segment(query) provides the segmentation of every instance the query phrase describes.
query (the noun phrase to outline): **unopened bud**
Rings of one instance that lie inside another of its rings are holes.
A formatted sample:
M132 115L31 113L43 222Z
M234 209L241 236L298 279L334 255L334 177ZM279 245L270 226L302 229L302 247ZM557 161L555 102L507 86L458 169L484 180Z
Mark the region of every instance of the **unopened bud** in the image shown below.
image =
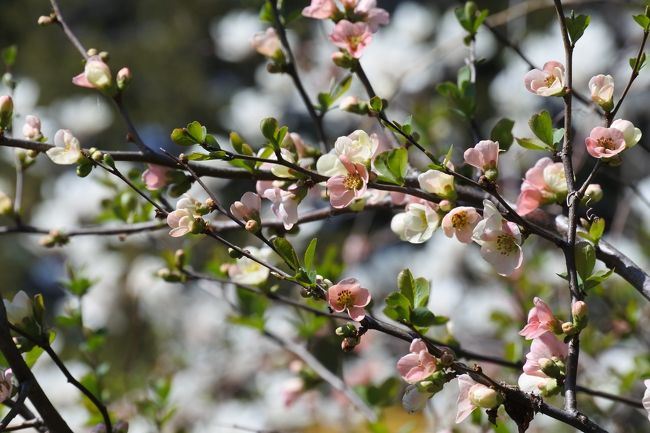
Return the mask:
M106 51L100 51L98 55L104 62L108 61L110 57L109 53Z
M253 219L249 220L248 220L245 225L245 230L249 231L247 232L256 233L259 229L259 225L257 221Z
M207 198L205 201L205 206L209 208L210 211L215 210L217 207L217 205L215 201L211 198Z
M503 399L498 391L481 384L475 384L470 388L469 393L469 398L470 402L476 406L489 409L494 408L498 406L502 403Z
M12 97L7 95L2 95L0 98L0 132L9 129L11 125L13 117L13 110L14 106Z
M348 69L354 66L356 62L349 54L339 51L333 53L331 57L334 64L342 68Z
M176 267L176 268L181 269L184 267L185 263L186 256L184 250L180 249L179 249L175 251L174 260L175 258L174 263Z
M591 204L599 202L603 197L603 190L599 184L590 184L585 191L585 194L582 200L582 204Z
M358 332L356 328L353 324L348 323L344 325L337 328L335 332L337 336L350 337L356 337Z
M204 232L206 227L206 222L201 218L197 217L192 221L189 224L190 233L195 234L200 234Z
M341 343L341 347L344 352L349 352L353 350L360 343L360 339L357 337L345 337Z
M569 322L563 322L561 328L562 328L562 332L568 336L573 335L577 331L575 326L573 323Z
M102 152L98 150L93 151L95 152L91 152L91 159L92 159L97 162L98 162L102 161L104 156L103 152Z
M38 156L39 152L38 150L29 150L26 152L26 156L33 159L34 158L35 158Z
M563 371L561 371L560 366L555 363L552 359L546 358L540 358L538 361L541 370L546 376L558 379L563 376Z
M116 81L118 89L122 91L123 90L127 87L131 80L132 76L129 68L125 67L122 67L118 72L116 77Z
M448 212L452 210L454 206L453 207L453 203L448 200L442 200L439 202L439 206L440 210L444 212Z
M583 301L576 301L572 306L572 313L574 317L583 317L587 315L588 309L587 304Z
M90 57L98 55L98 53L97 49L93 48L91 48L87 50L87 55Z
M64 233L58 230L52 230L48 235L44 237L39 240L39 244L47 248L51 248L57 246L63 246L69 242L69 237Z
M441 350L443 350L442 356L441 354L440 359L440 364L443 366L448 366L452 364L455 360L455 354L450 349L446 348Z
M56 20L55 16L49 15L50 16L43 15L38 18L37 24L40 26L44 26L49 25L55 22Z
M104 153L102 159L104 164L114 169L115 167L115 163L113 158L110 154L106 153L105 155Z
M169 269L167 268L163 268L159 270L158 270L156 274L158 277L167 282L173 283L182 281L182 277L179 273L175 272L173 272Z

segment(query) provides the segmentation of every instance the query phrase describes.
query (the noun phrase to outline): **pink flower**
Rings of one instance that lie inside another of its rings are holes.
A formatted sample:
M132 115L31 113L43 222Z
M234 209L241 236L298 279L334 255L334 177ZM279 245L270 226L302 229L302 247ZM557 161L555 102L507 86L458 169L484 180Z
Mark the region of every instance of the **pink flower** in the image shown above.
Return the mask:
M363 21L367 23L370 30L373 34L377 31L380 25L387 25L389 22L389 14L386 10L376 7L376 0L359 0L354 9L354 14L361 17Z
M185 194L176 204L176 209L168 214L166 220L171 229L169 235L173 237L179 237L189 233L196 214L196 208L199 203L193 198Z
M526 215L536 209L541 205L562 200L566 197L567 191L566 177L562 163L554 163L549 157L544 157L536 162L536 164L526 172L525 179L521 187L521 191L517 201L517 211L521 216Z
M310 6L304 8L302 12L303 16L316 19L327 19L333 16L338 10L334 0L311 0Z
M341 20L336 25L329 37L332 42L338 47L347 50L353 58L360 58L363 52L372 40L372 36L368 24L361 22L353 23L347 20Z
M272 27L268 27L265 32L259 32L254 34L251 40L251 44L258 53L268 58L275 58L282 53L281 44L280 40L274 28Z
M102 91L110 90L113 84L112 75L109 67L100 56L91 56L86 62L83 73L73 77L72 82L77 86L96 89Z
M501 397L497 391L482 384L477 383L467 374L458 376L459 393L457 403L457 410L456 423L460 423L471 414L472 411L479 407L486 408L493 408L498 406L501 402Z
M598 126L594 128L586 139L585 142L588 153L595 158L611 158L626 149L626 142L623 132L616 128L607 128Z
M650 421L650 379L646 379L648 380L644 380L644 384L646 388L646 389L643 396L642 403L644 408L648 413L648 418Z
M488 200L484 200L483 220L478 223L474 229L473 234L473 238L481 247L481 254L484 259L494 266L495 270L499 275L508 276L521 267L523 256L521 245L522 241L520 231L517 225L511 222L505 221L498 210L492 202Z
M550 359L555 358L563 361L567 356L568 352L568 348L566 344L561 341L548 331L533 340L529 353L526 356L526 361L523 367L524 372L531 375L542 375L546 376L546 374L542 372L542 367L539 362L544 359Z
M524 80L526 89L535 94L542 96L560 96L564 94L565 80L565 69L563 65L556 61L550 61L545 63L542 70L534 69L525 74Z
M82 156L80 141L73 135L70 130L58 130L55 135L54 140L55 147L50 148L46 152L47 155L54 163L62 165L69 165L77 163Z
M558 328L559 323L546 303L538 297L534 297L534 306L529 312L527 325L518 334L528 339L532 339L537 338L546 332L554 332L554 330Z
M458 240L463 243L470 243L472 240L473 230L481 219L481 217L474 207L456 207L446 214L442 221L442 228L446 236L450 238L455 235Z
M404 380L408 383L413 384L426 379L435 372L437 365L436 358L428 352L426 345L422 339L415 339L411 342L410 349L410 353L399 359L397 363L397 370Z
M167 182L167 175L170 169L164 166L153 164L148 164L148 168L144 171L142 175L142 179L145 185L148 190L156 190L161 188L165 186Z
M346 169L348 173L344 176L333 176L327 182L327 187L329 191L331 205L335 208L345 208L356 199L360 198L364 195L369 176L366 168L363 164L350 162L343 154L339 159Z
M610 111L613 107L613 103L614 81L612 75L606 75L600 74L591 78L589 82L589 87L591 95L591 99L607 111Z
M30 115L25 116L25 123L23 126L22 131L23 135L27 140L36 141L40 140L43 136L41 130L41 123L40 119L36 116Z
M552 395L558 392L565 373L564 361L568 353L568 349L567 345L559 340L551 332L547 332L533 340L529 353L526 356L526 362L523 367L523 371L518 380L519 387L522 391L547 396Z
M485 172L489 169L496 169L498 160L499 146L498 142L490 141L492 140L482 140L472 148L468 149L464 152L464 159L466 163L477 168L483 172Z
M12 369L9 368L3 371L0 371L0 402L5 401L11 397L13 387L12 380L13 374Z
M285 407L289 407L304 393L305 389L305 384L303 380L299 377L294 377L287 380L283 385L281 392L281 396Z
M328 289L327 296L327 300L332 309L337 312L342 312L346 310L351 318L355 321L361 321L365 316L365 311L364 307L368 305L371 299L371 295L367 289L361 287L357 279L351 278L347 278L332 286Z
M132 75L130 69L127 67L122 67L118 72L116 76L116 81L118 89L123 90L125 89L131 80L132 79Z
M261 200L260 196L252 192L247 192L242 196L241 201L237 201L232 204L229 211L238 219L245 221L258 219L261 207Z
M271 208L273 212L283 223L286 230L290 230L298 221L298 215L297 208L299 201L298 197L293 192L282 189L275 185L274 181L258 181L256 187L258 194L272 202Z

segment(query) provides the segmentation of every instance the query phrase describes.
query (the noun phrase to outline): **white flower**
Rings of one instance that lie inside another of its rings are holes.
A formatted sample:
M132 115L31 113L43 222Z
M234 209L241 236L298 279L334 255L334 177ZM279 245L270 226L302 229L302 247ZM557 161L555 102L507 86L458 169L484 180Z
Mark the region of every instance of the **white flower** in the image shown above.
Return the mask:
M630 148L637 144L640 140L642 136L642 133L639 128L637 128L629 121L621 119L617 119L611 124L611 128L615 128L623 132L626 148Z
M180 237L192 231L190 227L196 216L196 208L198 204L197 200L185 194L176 204L176 209L168 214L166 220L171 229L169 235L173 237Z
M417 387L417 385L409 385L406 389L404 394L402 398L402 405L405 410L411 413L421 410L425 407L430 398L431 398L432 394L420 392Z
M55 164L66 165L76 164L81 156L81 147L78 139L72 135L71 131L61 129L56 132L54 139L54 143L56 147L51 148L45 152L47 155Z
M402 240L415 244L424 242L428 240L439 225L440 218L435 208L428 204L418 203L411 203L406 206L404 213L395 214L391 222L391 230Z
M592 100L605 109L609 109L613 108L613 103L614 81L612 75L606 75L600 74L591 78L589 82L589 87Z
M6 311L8 320L11 324L18 325L25 319L33 316L33 307L31 298L23 291L19 291L14 297L12 301L4 300L3 301Z
M429 170L418 176L418 181L421 189L427 192L437 195L442 198L454 200L456 196L454 184L454 179L452 175L449 175L436 170Z
M270 272L268 268L245 256L237 260L236 264L231 265L228 269L228 274L232 281L238 284L253 285L261 284L267 280ZM268 263L273 256L273 251L267 247L260 249L253 247L245 247L244 250L247 250L252 256Z
M483 219L476 226L473 233L473 237L474 241L481 245L481 254L485 260L492 264L499 275L508 276L521 266L523 258L521 246L521 235L518 226L514 223L505 221L501 214L492 202L488 200L484 200Z

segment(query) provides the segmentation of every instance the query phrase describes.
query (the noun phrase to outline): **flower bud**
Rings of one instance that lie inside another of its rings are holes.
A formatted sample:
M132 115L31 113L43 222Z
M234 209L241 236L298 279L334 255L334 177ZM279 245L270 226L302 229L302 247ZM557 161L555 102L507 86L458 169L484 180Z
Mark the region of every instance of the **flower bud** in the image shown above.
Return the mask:
M343 111L345 111L357 114L366 115L369 113L369 107L367 101L361 101L355 96L347 96L340 101L339 108Z
M420 392L416 385L409 385L406 390L402 398L402 405L407 412L412 413L423 409L430 398L431 394Z
M13 110L14 106L12 97L7 95L2 95L0 98L0 132L11 128L11 125L13 117Z
M176 267L176 268L181 269L184 267L185 263L186 256L184 250L180 249L179 249L175 251L174 259L174 263Z
M606 75L600 74L591 78L589 82L589 87L591 95L591 99L607 112L611 111L614 105L613 103L614 81L612 75Z
M555 360L547 358L540 358L538 361L542 372L549 377L557 379L563 378L565 374L564 369L564 364L560 362L555 362Z
M621 119L617 119L611 124L611 128L619 129L623 134L625 143L625 147L629 149L638 143L642 136L640 129L635 127L630 121Z
M357 335L357 331L356 327L352 324L349 323L337 328L335 332L337 336L350 337L356 337Z
M43 15L38 18L37 24L40 26L44 26L49 25L55 22L56 21L56 17L51 15L47 16Z
M12 301L3 300L8 321L14 325L20 325L25 320L33 316L33 306L32 299L22 290L15 294Z
M455 355L452 350L447 348L442 349L443 353L440 357L440 365L444 366L448 366L452 364L455 360Z
M103 152L99 151L100 150L96 150L90 153L92 159L97 162L99 162L103 160L104 156Z
M341 343L341 347L344 352L349 352L353 350L360 342L360 338L358 337L345 337Z
M132 76L129 68L127 67L122 67L118 72L116 78L117 88L121 91L122 91L127 87L131 80Z
M11 198L1 191L0 192L0 215L10 215L13 211L13 204Z
M256 233L260 229L259 224L256 220L252 219L249 219L245 224L245 230L252 233Z
M189 229L190 233L195 234L200 234L204 232L206 228L206 222L201 218L198 217L191 221L189 225Z
M355 59L351 57L348 53L344 53L339 51L333 53L331 57L334 64L342 68L349 69L355 65Z
M577 301L572 307L573 323L577 330L581 330L585 328L587 324L588 320L587 314L588 310L587 304L583 301Z
M470 388L469 393L469 398L470 402L476 406L489 409L494 408L501 404L503 399L499 393L495 390L484 385L480 384L475 384Z
M592 204L599 202L603 197L603 190L599 184L590 184L585 191L584 198L583 196L582 203L583 205Z
M39 141L43 136L41 130L41 123L40 119L36 116L30 115L25 116L25 124L23 125L22 132L25 139L33 141Z
M570 322L565 322L561 324L562 332L568 336L575 334L577 330L574 324Z

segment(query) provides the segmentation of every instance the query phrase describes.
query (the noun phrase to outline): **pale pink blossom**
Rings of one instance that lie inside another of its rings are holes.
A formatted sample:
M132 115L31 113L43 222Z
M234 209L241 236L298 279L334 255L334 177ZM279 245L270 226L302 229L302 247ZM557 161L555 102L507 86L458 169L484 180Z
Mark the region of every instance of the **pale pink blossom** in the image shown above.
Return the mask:
M302 11L302 15L306 17L317 19L327 19L332 17L338 10L334 0L311 0L310 6L305 7Z
M501 402L501 398L496 390L476 382L467 374L463 374L458 377L459 393L457 403L457 408L456 423L460 423L466 418L477 408L493 408L498 406Z
M349 162L361 164L368 167L379 146L379 141L376 134L368 134L362 130L355 130L351 134L337 138L333 149L328 153L322 156L317 160L316 167L318 173L330 177L340 175L345 176L348 172L340 159L343 155Z
M269 58L276 58L281 52L282 54L281 42L274 28L270 27L263 32L256 33L252 36L251 43L252 47L260 54Z
M46 151L47 156L55 163L62 165L69 165L74 164L82 157L80 141L72 135L71 131L61 129L56 132L54 139L55 148L54 146Z
M380 25L387 25L390 19L389 14L386 10L376 7L376 0L361 0L357 2L355 7L354 5L354 14L360 17L367 23L370 30L373 34L377 31Z
M416 244L425 242L430 239L440 222L440 217L437 211L437 206L433 203L411 202L405 206L405 212L396 214L391 221L391 230L402 240Z
M567 192L567 184L563 165L559 162L555 164L549 157L544 157L536 162L534 166L527 171L521 187L521 191L517 201L517 211L521 216L526 215L536 209L541 205L559 201L565 199Z
M463 243L470 243L472 240L473 231L475 227L481 219L480 214L472 207L456 207L446 214L442 221L441 225L444 232L447 237L451 238L455 235L458 240Z
M648 413L648 420L650 420L650 379L647 379L642 382L645 386L645 391L643 394L643 400L641 400L642 405L643 403L643 407Z
M113 82L112 75L109 67L99 55L89 57L84 67L84 72L72 78L73 85L74 84L81 87L91 88L103 91L109 90L112 86Z
M148 168L143 172L142 176L142 180L145 184L145 187L149 190L155 190L159 189L163 187L167 184L167 175L170 169L171 168L155 164L148 164Z
M369 290L361 287L357 279L353 278L347 278L332 286L328 289L327 296L327 302L334 311L339 312L347 311L350 317L355 321L361 321L365 316L365 311L364 307L370 303L371 297Z
M241 220L246 221L253 219L254 220L258 219L261 207L261 199L258 194L251 192L245 192L239 201L235 201L230 207L230 211L233 216Z
M399 359L397 363L397 370L404 380L408 383L413 384L426 379L434 373L437 366L437 362L435 357L429 353L426 345L422 339L415 339L411 341L410 349L410 353Z
M350 162L344 155L339 158L348 173L344 176L335 176L330 178L327 182L327 187L329 191L330 199L330 204L335 208L345 208L356 199L360 198L365 194L369 177L366 167L362 164Z
M588 153L595 158L610 158L620 153L627 148L624 134L621 130L612 127L608 128L598 126L592 129L590 135L586 138L585 142Z
M621 119L617 119L611 124L611 128L619 129L623 133L626 145L626 148L630 148L637 144L640 140L642 136L640 129L635 127L630 121Z
M473 236L474 241L481 245L481 254L484 259L494 266L495 270L499 275L508 276L521 267L523 259L523 253L521 247L521 234L518 226L514 223L504 220L501 214L492 202L488 200L484 200L483 219L478 223L474 229Z
M40 119L36 116L32 115L27 115L25 118L25 124L23 125L22 132L25 139L33 141L39 141L43 136L41 130L41 123Z
M246 256L241 256L236 263L227 266L228 275L234 283L248 285L257 285L265 282L270 274L269 268ZM260 248L248 246L243 248L252 256L264 262L273 264L276 260L274 251L267 247Z
M608 111L613 108L613 103L614 81L612 75L606 75L600 74L591 78L589 82L589 87L592 101L593 101Z
M292 406L295 401L304 393L305 389L305 384L302 378L298 377L294 377L289 379L284 383L280 392L284 407L288 407Z
M330 40L338 47L347 50L351 56L358 59L362 54L366 47L370 44L372 37L369 27L366 23L362 22L353 23L347 20L341 20L336 25L333 31L329 36Z
M191 230L191 224L198 215L196 211L199 202L195 199L186 194L176 203L176 209L168 214L166 221L171 229L169 235L173 237L179 237L189 233Z
M421 189L425 191L436 195L442 198L452 200L456 198L456 194L453 176L440 171L432 169L418 175L418 181Z
M433 394L426 392L422 392L418 389L417 385L408 385L403 395L402 400L402 406L407 412L412 413L423 409Z
M127 67L122 67L118 72L116 76L116 81L118 89L123 90L124 90L131 80L132 78L132 74L129 68Z
M8 368L3 371L0 371L0 402L5 401L11 397L13 387L12 380L13 374L12 369Z
M518 334L528 339L533 339L538 337L547 332L552 332L559 328L559 323L546 303L538 297L534 297L534 307L529 311L527 325Z
M545 63L542 70L534 69L525 74L524 80L526 89L535 94L542 96L561 96L565 90L565 69L563 65L556 61L550 61Z
M552 332L546 332L533 340L529 352L526 356L526 361L523 367L524 373L531 375L546 375L542 370L540 363L541 360L554 358L562 361L567 358L568 350L568 346L557 338Z
M278 186L276 181L258 181L256 185L257 193L262 197L270 200L272 204L271 208L273 212L283 223L286 230L290 230L298 221L298 214L297 207L299 203L299 198L290 190L283 189Z
M467 149L464 153L464 159L467 164L477 168L483 172L487 171L489 169L494 169L497 167L499 148L499 143L489 140L481 140L473 148Z
M3 301L8 322L14 325L19 325L26 319L33 317L33 305L32 300L25 292L21 290L14 295L12 302L5 299Z

